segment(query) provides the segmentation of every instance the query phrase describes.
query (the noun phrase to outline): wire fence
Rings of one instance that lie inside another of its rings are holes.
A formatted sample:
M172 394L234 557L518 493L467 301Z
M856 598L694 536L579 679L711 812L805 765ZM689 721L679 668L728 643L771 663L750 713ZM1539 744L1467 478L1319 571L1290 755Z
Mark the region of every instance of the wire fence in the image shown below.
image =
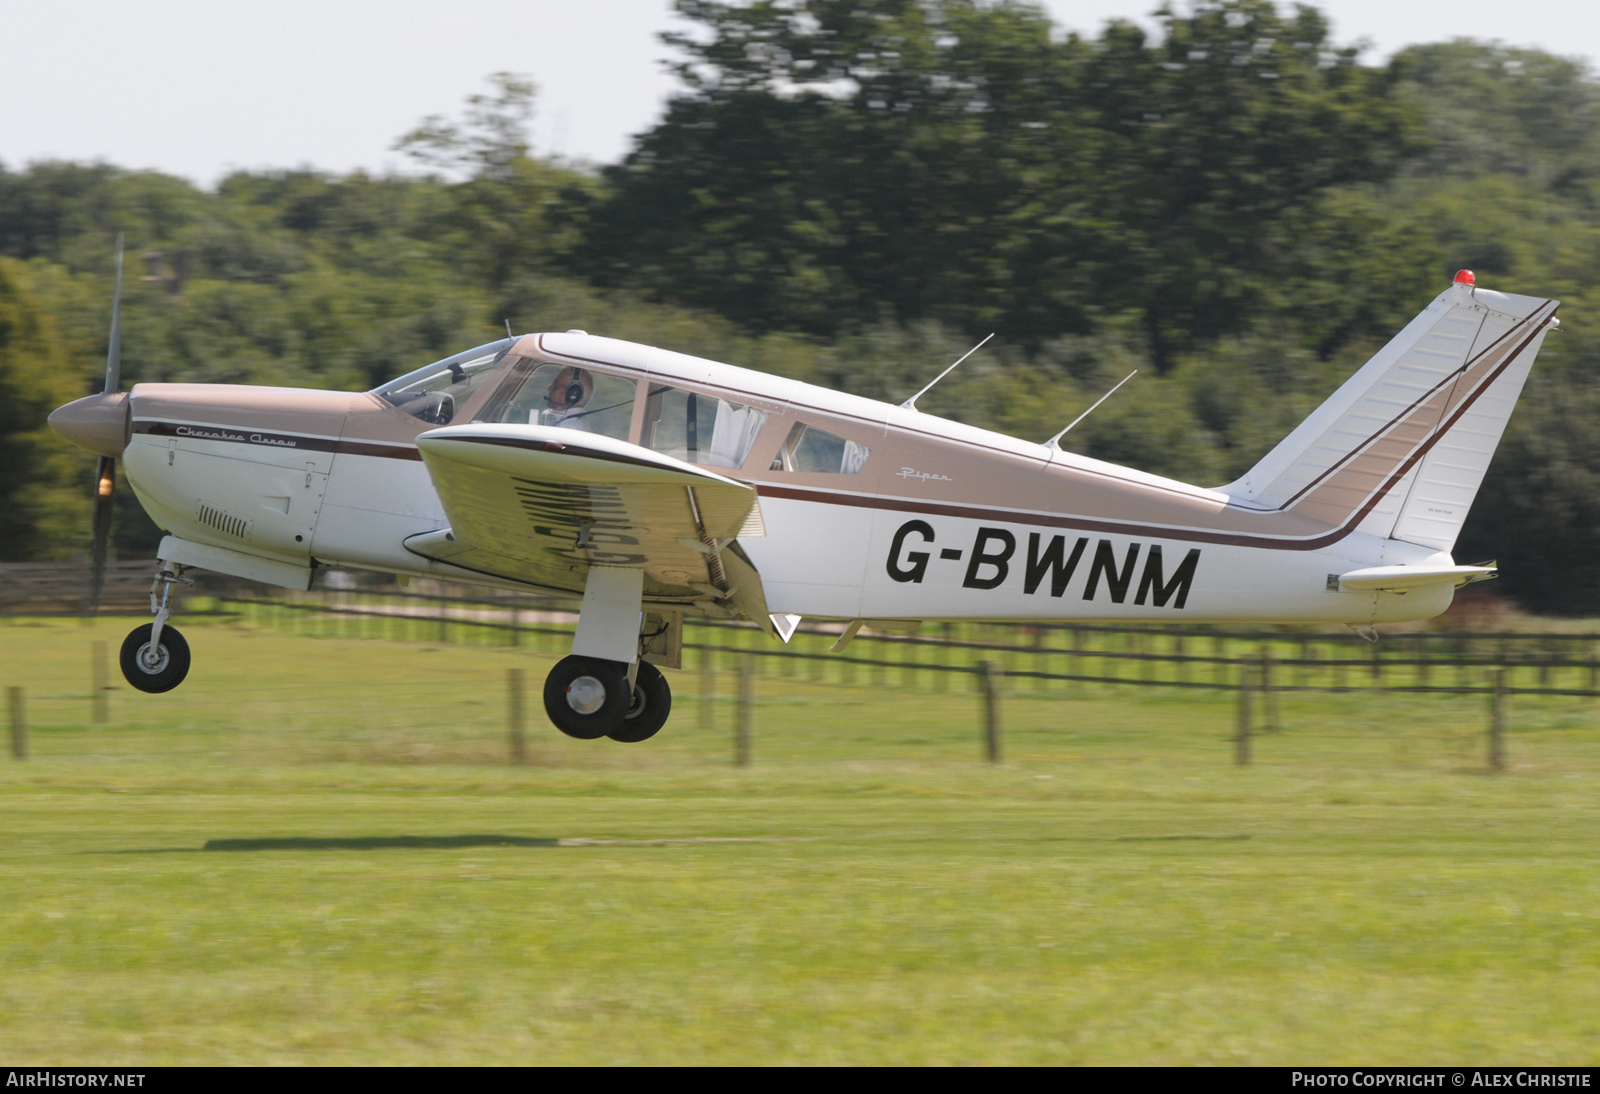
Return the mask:
M1228 693L1236 708L1235 763L1249 764L1254 734L1281 728L1277 703L1287 693L1425 693L1487 697L1490 768L1503 768L1507 702L1515 695L1600 699L1600 633L1403 629L1370 645L1348 630L1277 627L942 623L862 630L839 653L834 651L846 624L803 622L786 645L750 624L697 619L685 622L683 669L700 677L686 697L696 701L701 730L710 730L729 673L737 676L736 763L749 763L759 676L811 685L978 693L985 755L1000 762L1002 696L1093 695L1095 689L1154 688ZM207 574L184 590L175 621L197 616L306 636L520 649L554 660L569 653L577 618L577 600L437 582L360 586L348 575L334 574L309 593L282 592ZM81 614L86 567L0 568L0 617ZM49 725L75 722L64 710L90 698L90 725L109 723L111 643L95 640L89 691L35 695ZM518 763L527 755L528 692L538 684L520 668L509 667L505 695L511 758ZM149 568L124 564L113 572L119 596L107 599L102 615L146 616ZM7 689L12 753L19 760L29 756L29 698L18 684ZM283 697L274 692L259 699L282 715ZM363 724L377 725L363 707Z
M684 625L685 668L712 667L720 655L752 656L760 672L823 683L947 690L953 678L979 675L988 662L1004 673L1011 687L1047 692L1085 685L1280 692L1383 691L1488 695L1499 685L1509 695L1600 697L1600 635L1564 633L1401 631L1369 644L1348 631L1071 624L930 623L909 634L863 630L840 653L831 651L844 626L802 623L786 645L751 624L701 620ZM207 613L234 615L256 625L304 634L517 647L559 656L568 650L577 617L570 602L442 588L436 592L323 591L278 597L231 595L194 605Z

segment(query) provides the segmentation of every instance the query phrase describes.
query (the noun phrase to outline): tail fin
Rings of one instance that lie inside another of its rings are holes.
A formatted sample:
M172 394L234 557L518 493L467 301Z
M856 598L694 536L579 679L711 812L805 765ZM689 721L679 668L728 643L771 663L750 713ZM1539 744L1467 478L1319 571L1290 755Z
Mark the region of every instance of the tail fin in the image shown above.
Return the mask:
M1455 282L1250 471L1223 490L1245 507L1299 513L1332 524L1449 552L1453 546L1493 455L1559 302L1476 289L1469 271L1462 271Z

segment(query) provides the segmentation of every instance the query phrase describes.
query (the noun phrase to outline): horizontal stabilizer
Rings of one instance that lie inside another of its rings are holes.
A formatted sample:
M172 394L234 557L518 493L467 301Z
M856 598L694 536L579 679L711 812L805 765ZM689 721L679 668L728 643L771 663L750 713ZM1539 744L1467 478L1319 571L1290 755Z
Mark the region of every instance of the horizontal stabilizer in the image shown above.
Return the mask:
M1454 566L1381 566L1358 569L1338 576L1339 590L1380 591L1406 591L1410 589L1446 583L1459 586L1497 576L1497 568L1494 562L1482 565Z

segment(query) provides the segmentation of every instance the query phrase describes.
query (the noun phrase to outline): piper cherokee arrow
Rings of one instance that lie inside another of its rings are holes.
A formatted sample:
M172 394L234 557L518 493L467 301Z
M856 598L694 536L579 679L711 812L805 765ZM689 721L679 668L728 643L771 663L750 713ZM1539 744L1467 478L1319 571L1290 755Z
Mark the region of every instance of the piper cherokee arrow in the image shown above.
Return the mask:
M120 665L133 687L159 693L180 684L191 664L187 645L169 621L168 592L190 567L306 590L317 567L334 566L582 596L572 652L549 673L543 696L551 722L574 738L645 741L666 723L672 695L658 666L679 667L685 615L750 620L785 642L802 617L846 622L837 651L864 625L940 620L1163 620L1348 624L1371 638L1374 624L1430 618L1447 609L1458 585L1495 575L1495 564L1458 565L1450 553L1559 302L1480 289L1468 270L1241 479L1220 487L1199 487L1070 453L1056 443L1017 439L897 406L661 349L572 331L508 337L431 364L364 393L230 385L146 383L119 391L117 303L104 392L60 407L49 420L65 437L98 455L95 600L105 557L116 459L143 507L163 530L151 593L153 619L127 636Z

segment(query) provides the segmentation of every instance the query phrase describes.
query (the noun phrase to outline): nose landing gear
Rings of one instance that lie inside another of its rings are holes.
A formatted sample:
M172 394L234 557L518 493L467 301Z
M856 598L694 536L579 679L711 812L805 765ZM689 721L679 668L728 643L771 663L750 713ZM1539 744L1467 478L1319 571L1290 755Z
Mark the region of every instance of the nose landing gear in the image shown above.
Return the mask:
M177 687L186 676L190 666L190 652L186 641L177 629L166 625L170 614L169 601L172 584L176 582L192 583L181 575L181 567L171 563L161 562L151 589L151 608L155 618L153 622L136 627L124 640L120 653L120 667L126 680L134 688L149 693L163 693Z

